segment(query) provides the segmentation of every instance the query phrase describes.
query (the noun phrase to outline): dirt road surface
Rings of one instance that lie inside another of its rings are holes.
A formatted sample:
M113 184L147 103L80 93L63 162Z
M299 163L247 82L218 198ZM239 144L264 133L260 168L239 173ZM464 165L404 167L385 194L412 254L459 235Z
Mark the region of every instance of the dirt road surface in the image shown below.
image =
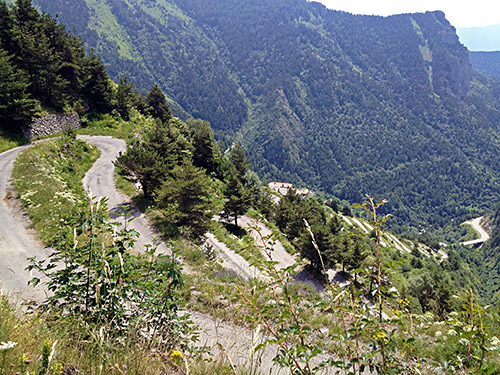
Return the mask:
M0 276L0 284L2 293L9 295L10 299L15 302L21 302L31 300L40 300L44 298L45 294L45 289L41 285L36 288L29 286L27 282L31 277L29 271L25 270L29 264L28 257L37 257L37 259L44 259L49 255L50 251L37 241L34 231L28 228L29 222L23 217L21 213L13 211L12 206L7 204L7 192L10 185L10 178L14 162L19 153L29 146L22 146L5 152L0 155Z
M207 233L205 246L209 245L213 247L217 251L220 258L222 262L222 266L226 269L232 270L238 275L242 277L246 280L254 278L261 278L263 277L260 271L255 267L250 265L249 262L240 255L234 251L230 249L223 243L217 240L217 238L211 233Z
M26 284L31 275L25 269L29 263L26 258L35 256L40 259L47 257L49 251L36 241L33 231L28 228L28 221L11 210L5 199L14 160L26 145L0 154L0 247L0 278L3 293L19 298L41 301L45 295L45 290L42 286L34 289ZM262 341L262 335L255 336L254 331L215 319L209 315L192 312L192 319L200 328L200 345L206 345L215 357L226 363L230 362L237 366L249 366L251 349ZM108 209L116 213L124 204L130 205L129 199L116 191L114 181L114 167L113 162L121 151L125 150L125 142L108 137L98 136L81 136L101 150L101 156L88 172L83 181L84 187L92 190L92 195L98 198L108 197ZM216 244L227 267L247 278L259 277L257 270L250 266L247 261L208 235L209 241ZM273 366L272 358L276 355L278 348L273 345L255 354L252 361L257 369L263 373L276 374L289 374L289 371ZM131 206L133 210L132 216L136 218L127 226L140 232L141 240L135 250L141 254L145 244L151 243L155 237L143 215L137 208ZM293 260L286 258L277 261L284 265ZM168 252L164 244L160 244L159 251ZM328 369L322 373L328 373Z
M263 247L261 236L265 238L272 234L271 230L264 224L260 221L249 217L244 215L240 217L239 221L241 226L254 238L256 246ZM282 269L290 266L296 263L294 257L288 253L280 241L275 241L272 247L269 255L272 261L278 262L277 267L278 269ZM258 228L260 235L257 230L252 228Z
M126 143L122 140L105 136L79 136L78 138L83 139L100 150L101 154L99 158L89 170L82 181L85 189L90 191L93 197L97 199L107 198L108 209L111 218L125 225L127 229L135 229L140 235L135 245L135 251L139 254L144 253L146 246L154 243L157 244L157 253L171 254L171 250L162 242L157 240L158 235L152 231L151 226L144 215L130 199L116 190L114 176L114 162L121 152L125 152L126 148ZM123 210L127 212L127 219L120 215ZM126 223L127 220L133 218L132 222Z

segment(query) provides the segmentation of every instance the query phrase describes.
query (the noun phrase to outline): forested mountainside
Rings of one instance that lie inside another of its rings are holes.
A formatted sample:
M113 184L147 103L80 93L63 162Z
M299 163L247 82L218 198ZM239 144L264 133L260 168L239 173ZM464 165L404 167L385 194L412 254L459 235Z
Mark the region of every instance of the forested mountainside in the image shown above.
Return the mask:
M473 73L466 48L460 44L454 29L440 12L401 15L388 17L360 16L329 10L320 4L303 0L102 0L35 0L36 4L82 34L88 46L97 49L114 80L126 75L144 90L156 80L174 102L173 113L183 116L189 114L210 121L219 139L228 143L238 139L245 145L254 168L266 179L284 179L330 193L353 202L359 201L366 192L390 200L385 209L395 215L393 222L403 226L440 226L457 217L473 214L497 201L500 189L499 166L500 85L494 79Z
M481 52L480 51L476 52L470 52L470 61L474 69L480 73L486 75L497 78L500 78L500 51Z
M58 24L55 19L46 14L41 15L32 6L30 1L18 1L17 7L10 9L5 2L0 1L0 127L16 130L30 122L33 117L48 109L52 111L74 110L81 114L87 110L104 112L112 110L111 84L109 77L98 56L94 54L87 55L82 40L68 32L64 26Z

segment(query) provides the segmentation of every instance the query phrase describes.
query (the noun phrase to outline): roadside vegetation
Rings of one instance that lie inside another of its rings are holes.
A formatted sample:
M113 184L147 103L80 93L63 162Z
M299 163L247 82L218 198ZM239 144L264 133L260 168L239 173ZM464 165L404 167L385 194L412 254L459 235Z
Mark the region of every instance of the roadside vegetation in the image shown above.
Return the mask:
M275 365L297 374L318 374L327 367L343 374L494 374L500 372L500 307L487 305L487 297L498 295L496 280L483 281L482 252L458 246L447 247L447 258L438 259L414 248L408 253L390 244L382 228L391 217L380 215L386 203L369 197L352 211L363 214L370 224L368 233L345 223L339 211L348 212L331 201L327 205L317 197L303 199L292 190L276 202L251 169L242 146L235 144L224 153L215 141L209 122L193 119L182 121L172 115L166 96L156 85L143 95L133 90L133 85L123 78L117 86L97 79L98 92L109 94L109 106L101 111L90 108L83 118L81 133L110 135L128 140L128 149L116 160L119 187L134 199L159 229L173 255L165 256L149 246L140 257L131 252L138 234L111 222L104 201L92 202L80 181L100 153L68 130L59 138L34 145L19 155L12 174L15 193L26 210L42 241L53 249L48 259L31 259L29 269L41 272L45 278L32 278L31 284L46 283L50 295L40 304L21 315L0 295L0 375L15 374L257 374L258 354L266 347L273 348ZM262 343L254 342L247 366L236 367L227 354L216 358L198 340L198 330L191 320L193 310L261 335ZM205 233L210 232L257 267L263 276L249 280L221 267L216 250L205 244ZM273 242L286 237L285 246L304 260L281 270L269 258ZM242 228L239 218L248 211L252 217L264 217L273 234L256 241L247 233L260 228ZM30 20L51 25L49 16L37 17L28 0L15 2ZM490 267L496 267L493 246L487 252ZM298 273L307 273L310 284L296 280ZM441 245L429 237L428 245L436 249ZM500 209L492 221L499 228ZM492 237L492 246L500 244L498 235ZM491 294L484 294L486 284ZM336 273L332 282L329 273Z
M20 199L40 237L47 244L52 244L55 238L60 235L60 223L68 223L78 215L77 207L85 203L87 194L84 190L81 181L87 171L99 155L99 151L85 142L75 138L73 133L69 132L60 139L41 143L24 151L16 160L12 174L14 187L18 198Z
M380 248L380 229L383 223L372 222L374 234L355 237L369 254L358 269L345 268L347 287L326 283L327 287L321 292L294 280L297 265L280 271L263 256L253 260L267 279L245 281L235 274L223 270L218 263L216 254L184 236L175 236L169 244L190 268L190 274L183 275L177 263L168 257L158 262L152 250L144 257L134 257L127 251L133 243L134 234L125 232L112 236L112 225L106 223L105 205L96 206L88 203L81 187L81 176L96 156L96 151L82 142L76 141L70 134L63 138L34 146L23 154L16 167L22 171L27 164L37 167L37 160L48 164L57 155L64 171L72 159L63 155L74 155L82 162L78 173L56 173L65 183L51 184L65 192L69 186L79 186L81 201L74 206L76 216L48 226L57 228L54 235L49 237L55 250L53 256L45 263L33 262L32 267L49 275L49 287L55 294L44 303L44 308L18 319L3 300L4 313L0 326L5 327L0 340L5 343L3 372L38 370L48 374L76 370L86 373L130 373L159 374L163 372L185 374L238 373L246 370L224 365L196 345L196 327L189 323L189 315L178 315L180 307L202 312L255 332L257 326L268 340L263 344L281 348L275 360L277 366L287 367L300 374L319 373L323 365L356 374L370 368L379 373L472 373L495 373L498 369L498 338L496 311L482 306L472 290L460 292L457 296L436 294L423 270L435 263L419 255L400 254ZM321 233L306 221L304 230L322 265L332 262L337 269L342 269L342 261L328 260L329 254L321 250L316 234ZM46 195L32 195L30 200L21 200L27 207L40 205L38 199L56 207L60 204L47 199ZM257 253L266 252L275 237L268 237L261 243L248 243L248 248ZM33 328L29 335L38 337L31 342L22 339L24 326ZM296 199L283 197L284 204L318 204ZM52 195L62 202L67 198L54 190ZM147 326L162 321L163 331ZM408 266L410 273L402 279L400 270ZM53 268L62 258L66 265L63 269ZM123 306L135 306L131 315ZM321 265L317 272L324 275L326 270ZM400 293L389 290L395 284ZM145 337L141 332L156 332ZM293 212L292 205L285 212Z

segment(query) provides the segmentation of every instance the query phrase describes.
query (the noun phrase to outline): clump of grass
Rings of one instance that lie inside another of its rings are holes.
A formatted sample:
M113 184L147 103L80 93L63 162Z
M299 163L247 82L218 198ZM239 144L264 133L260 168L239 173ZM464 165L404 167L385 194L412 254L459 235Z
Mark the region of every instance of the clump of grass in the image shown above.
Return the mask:
M255 247L254 240L243 228L235 228L234 225L222 222L213 222L213 232L217 239L227 245L231 249L239 254L244 258L251 263L253 263L258 260L264 260L264 255Z
M93 135L107 135L122 139L130 143L136 136L137 131L143 128L147 124L152 123L151 119L145 117L136 110L132 110L129 122L125 121L118 116L114 117L109 114L93 114L85 116L82 120L82 128L77 131L78 134Z
M0 153L27 143L28 141L21 132L8 132L4 129L0 127Z

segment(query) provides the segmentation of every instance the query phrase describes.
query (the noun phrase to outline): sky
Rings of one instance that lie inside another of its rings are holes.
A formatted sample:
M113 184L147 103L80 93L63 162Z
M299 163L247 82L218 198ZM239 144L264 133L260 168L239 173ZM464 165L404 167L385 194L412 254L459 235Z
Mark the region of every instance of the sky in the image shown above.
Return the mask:
M356 14L370 14L386 16L394 14L421 12L438 10L442 10L451 24L456 27L479 27L500 24L500 1L496 0L420 0L315 0L332 9L345 11Z

